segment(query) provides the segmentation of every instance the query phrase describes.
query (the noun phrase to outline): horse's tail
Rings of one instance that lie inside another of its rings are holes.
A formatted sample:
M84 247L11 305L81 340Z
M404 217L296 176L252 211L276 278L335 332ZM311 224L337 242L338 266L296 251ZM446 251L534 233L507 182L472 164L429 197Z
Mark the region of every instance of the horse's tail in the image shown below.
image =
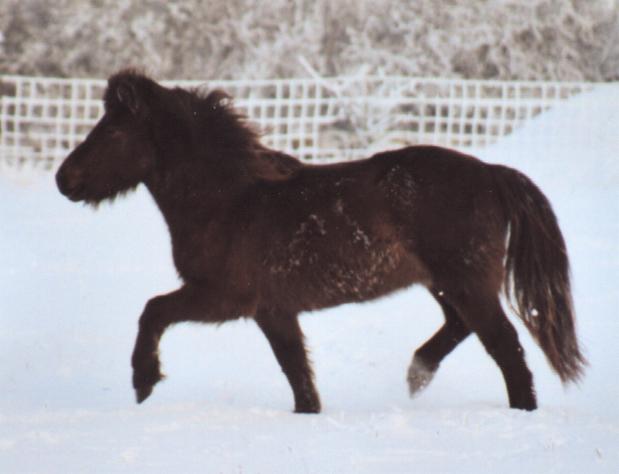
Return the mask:
M570 286L569 264L565 243L555 215L547 198L533 182L522 173L504 166L494 165L493 169L506 216L509 221L509 234L505 267L505 292L515 311L541 347L550 363L563 382L576 381L580 378L587 363L579 348L575 332L575 324Z

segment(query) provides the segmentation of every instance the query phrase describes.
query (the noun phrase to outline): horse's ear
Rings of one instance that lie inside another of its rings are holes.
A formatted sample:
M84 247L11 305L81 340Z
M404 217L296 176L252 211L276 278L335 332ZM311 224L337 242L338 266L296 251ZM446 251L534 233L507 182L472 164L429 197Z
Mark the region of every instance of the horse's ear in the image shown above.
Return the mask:
M140 96L139 92L132 81L125 80L116 85L116 97L119 103L127 107L132 114L137 116L143 108L143 100Z

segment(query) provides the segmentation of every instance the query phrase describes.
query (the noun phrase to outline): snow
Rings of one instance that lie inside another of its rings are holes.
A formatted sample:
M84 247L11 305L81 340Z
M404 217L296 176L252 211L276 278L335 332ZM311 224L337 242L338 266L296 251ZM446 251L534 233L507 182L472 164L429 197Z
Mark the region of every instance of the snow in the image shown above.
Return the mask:
M501 142L477 154L486 160L513 165L530 175L552 200L566 238L571 258L579 335L591 365L582 384L564 389L522 325L514 319L536 381L540 409L532 413L509 410L501 375L475 338L466 339L444 363L429 386L411 401L405 375L413 351L437 330L442 320L439 308L422 288L412 288L374 303L341 307L303 316L301 321L310 346L324 409L321 415L292 414L292 394L263 336L252 321L240 321L218 327L186 324L173 327L160 344L163 369L169 376L142 406L134 403L129 362L139 314L148 298L179 286L170 257L169 240L161 217L144 189L97 211L68 202L55 190L51 174L45 174L26 185L0 179L0 387L0 472L169 472L248 473L573 472L619 472L619 381L617 374L619 321L617 317L619 262L619 94L616 88L598 88L546 113Z

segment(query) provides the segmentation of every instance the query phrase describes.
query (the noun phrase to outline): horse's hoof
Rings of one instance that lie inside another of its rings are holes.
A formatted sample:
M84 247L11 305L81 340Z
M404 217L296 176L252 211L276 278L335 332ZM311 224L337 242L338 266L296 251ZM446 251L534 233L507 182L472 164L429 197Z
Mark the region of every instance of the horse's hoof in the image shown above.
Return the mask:
M140 404L150 396L153 390L153 386L147 386L143 387L135 388L136 398L137 403Z
M528 411L533 411L537 409L537 404L535 392L532 388L531 390L520 394L516 397L510 397L510 408L514 409L518 409Z
M427 387L433 378L436 370L430 369L425 363L418 359L414 358L408 370L407 379L410 396L413 397L417 395L421 391Z
M137 404L141 403L150 396L155 385L165 377L159 372L159 363L153 363L145 370L135 370L134 368L132 383L135 390Z
M296 407L294 411L294 413L299 414L316 414L320 413L321 409L320 406L309 406L307 407Z
M304 400L298 401L295 404L295 408L294 412L301 414L315 414L320 413L321 409L321 404L320 400L317 395Z

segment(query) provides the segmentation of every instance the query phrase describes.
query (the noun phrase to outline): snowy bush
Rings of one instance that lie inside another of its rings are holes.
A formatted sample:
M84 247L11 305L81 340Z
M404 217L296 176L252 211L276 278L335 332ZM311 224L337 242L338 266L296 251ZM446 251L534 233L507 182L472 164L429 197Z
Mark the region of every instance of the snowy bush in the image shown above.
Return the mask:
M170 2L117 0L59 0L52 2L37 0L4 0L0 15L0 73L15 73L66 76L106 76L120 67L137 66L161 78L252 78L306 76L308 72L297 58L302 56L323 75L352 74L362 67L389 74L475 78L569 80L611 80L619 78L619 8L617 0L421 0L416 1L328 0L218 0L207 2L192 0Z

